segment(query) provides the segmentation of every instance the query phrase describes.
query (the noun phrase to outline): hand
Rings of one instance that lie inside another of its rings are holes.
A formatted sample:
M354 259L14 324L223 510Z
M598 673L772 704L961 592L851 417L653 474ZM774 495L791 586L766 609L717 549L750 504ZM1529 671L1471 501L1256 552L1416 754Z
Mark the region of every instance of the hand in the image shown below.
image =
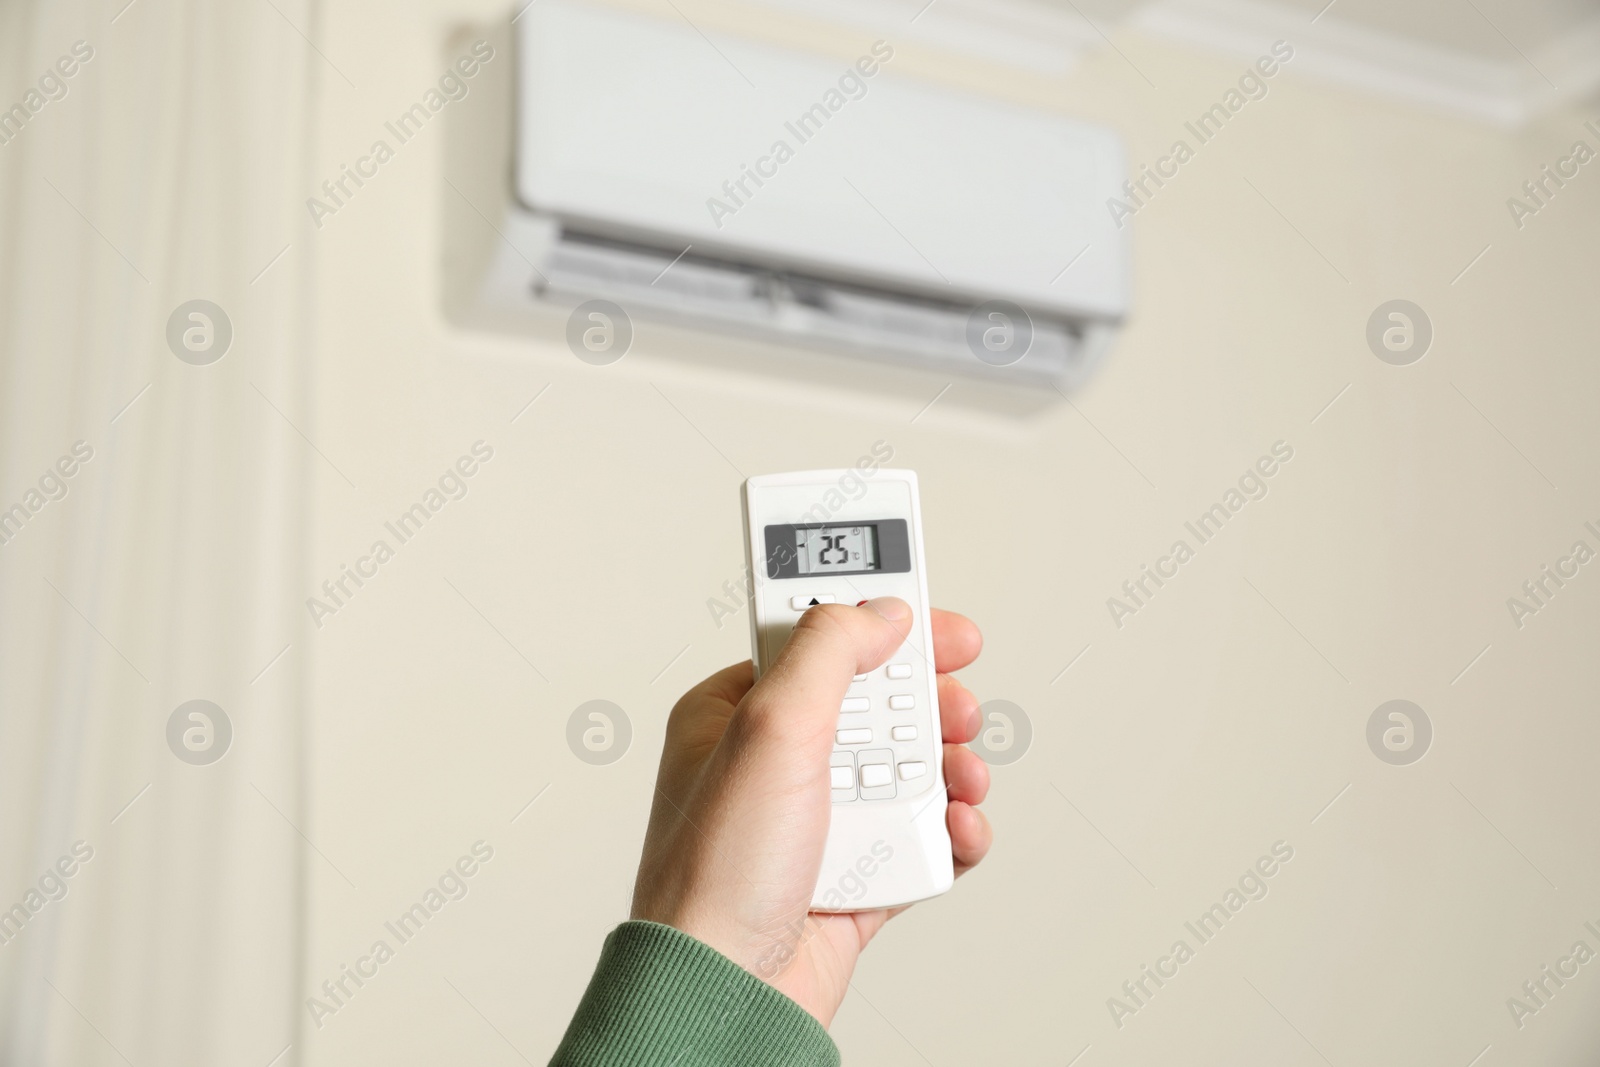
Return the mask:
M792 998L827 1027L843 999L858 955L886 921L904 908L842 914L809 912L830 821L831 801L828 764L841 702L853 677L879 667L901 646L912 624L910 607L890 596L857 607L823 604L805 612L770 670L755 685L750 661L718 672L686 693L671 712L634 898L631 917L668 924L706 943ZM949 674L976 659L982 639L975 625L958 614L934 611L932 619L948 801L946 817L957 876L981 861L993 838L987 820L976 808L989 790L988 768L964 743L975 737L980 725L977 699Z

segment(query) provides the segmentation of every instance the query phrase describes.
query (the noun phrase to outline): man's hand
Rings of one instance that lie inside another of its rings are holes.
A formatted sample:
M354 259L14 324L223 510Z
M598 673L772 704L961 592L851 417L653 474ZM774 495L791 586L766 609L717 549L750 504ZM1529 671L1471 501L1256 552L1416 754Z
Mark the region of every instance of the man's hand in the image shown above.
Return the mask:
M788 995L827 1027L840 1004L860 951L898 909L844 914L811 913L809 907L820 869L831 809L828 762L842 699L853 677L881 666L906 638L912 623L910 606L890 596L860 606L818 605L804 614L770 670L754 685L749 661L723 670L693 688L677 703L669 719L654 801L634 894L632 917L671 925L709 945ZM947 821L957 876L981 861L993 838L988 822L977 809L989 786L988 767L965 745L980 728L977 699L949 674L974 661L982 644L975 624L957 614L935 611L932 618L948 800ZM773 960L788 962L773 974Z

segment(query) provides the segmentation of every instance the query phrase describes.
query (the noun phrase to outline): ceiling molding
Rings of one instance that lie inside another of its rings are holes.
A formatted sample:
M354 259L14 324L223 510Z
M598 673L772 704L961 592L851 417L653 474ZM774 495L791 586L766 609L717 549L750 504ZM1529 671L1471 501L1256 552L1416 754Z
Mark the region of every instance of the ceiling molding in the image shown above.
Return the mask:
M1508 127L1520 125L1552 109L1585 98L1600 87L1600 15L1544 47L1497 62L1343 21L1331 13L1312 21L1300 10L1254 0L1161 0L1141 10L1130 23L1145 32L1247 60L1263 53L1273 40L1286 39L1295 46L1294 72L1357 90Z
M1082 59L1108 48L1108 35L1128 28L1202 50L1251 61L1278 39L1290 40L1297 50L1292 72L1365 93L1504 127L1516 127L1552 110L1591 97L1600 87L1600 13L1542 46L1518 54L1508 42L1506 59L1494 60L1341 19L1337 6L1312 20L1305 10L1263 0L1163 0L1130 4L1131 11L1117 24L1092 22L1072 3L1051 4L1030 0L743 0L748 4L871 33L890 41L931 48L1005 68L1052 77L1063 77Z

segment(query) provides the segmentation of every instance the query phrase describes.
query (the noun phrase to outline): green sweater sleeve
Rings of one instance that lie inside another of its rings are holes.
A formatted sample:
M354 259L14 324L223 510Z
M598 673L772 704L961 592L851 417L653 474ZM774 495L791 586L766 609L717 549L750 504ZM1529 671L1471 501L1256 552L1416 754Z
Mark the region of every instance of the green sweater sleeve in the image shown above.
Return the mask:
M667 925L631 920L614 929L606 939L596 970L550 1067L839 1067L839 1053L824 1028L796 1003L700 941Z

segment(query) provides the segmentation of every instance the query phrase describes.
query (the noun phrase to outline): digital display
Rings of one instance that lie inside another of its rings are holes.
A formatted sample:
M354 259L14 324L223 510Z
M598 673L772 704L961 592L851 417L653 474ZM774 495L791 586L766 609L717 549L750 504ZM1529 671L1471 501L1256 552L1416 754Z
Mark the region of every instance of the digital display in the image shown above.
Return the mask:
M911 539L906 519L879 518L865 521L842 521L765 525L764 530L767 577L774 579L822 578L828 576L873 573L908 573L911 569Z
M795 545L799 574L807 576L864 572L878 569L878 541L876 524L859 524L795 529Z

